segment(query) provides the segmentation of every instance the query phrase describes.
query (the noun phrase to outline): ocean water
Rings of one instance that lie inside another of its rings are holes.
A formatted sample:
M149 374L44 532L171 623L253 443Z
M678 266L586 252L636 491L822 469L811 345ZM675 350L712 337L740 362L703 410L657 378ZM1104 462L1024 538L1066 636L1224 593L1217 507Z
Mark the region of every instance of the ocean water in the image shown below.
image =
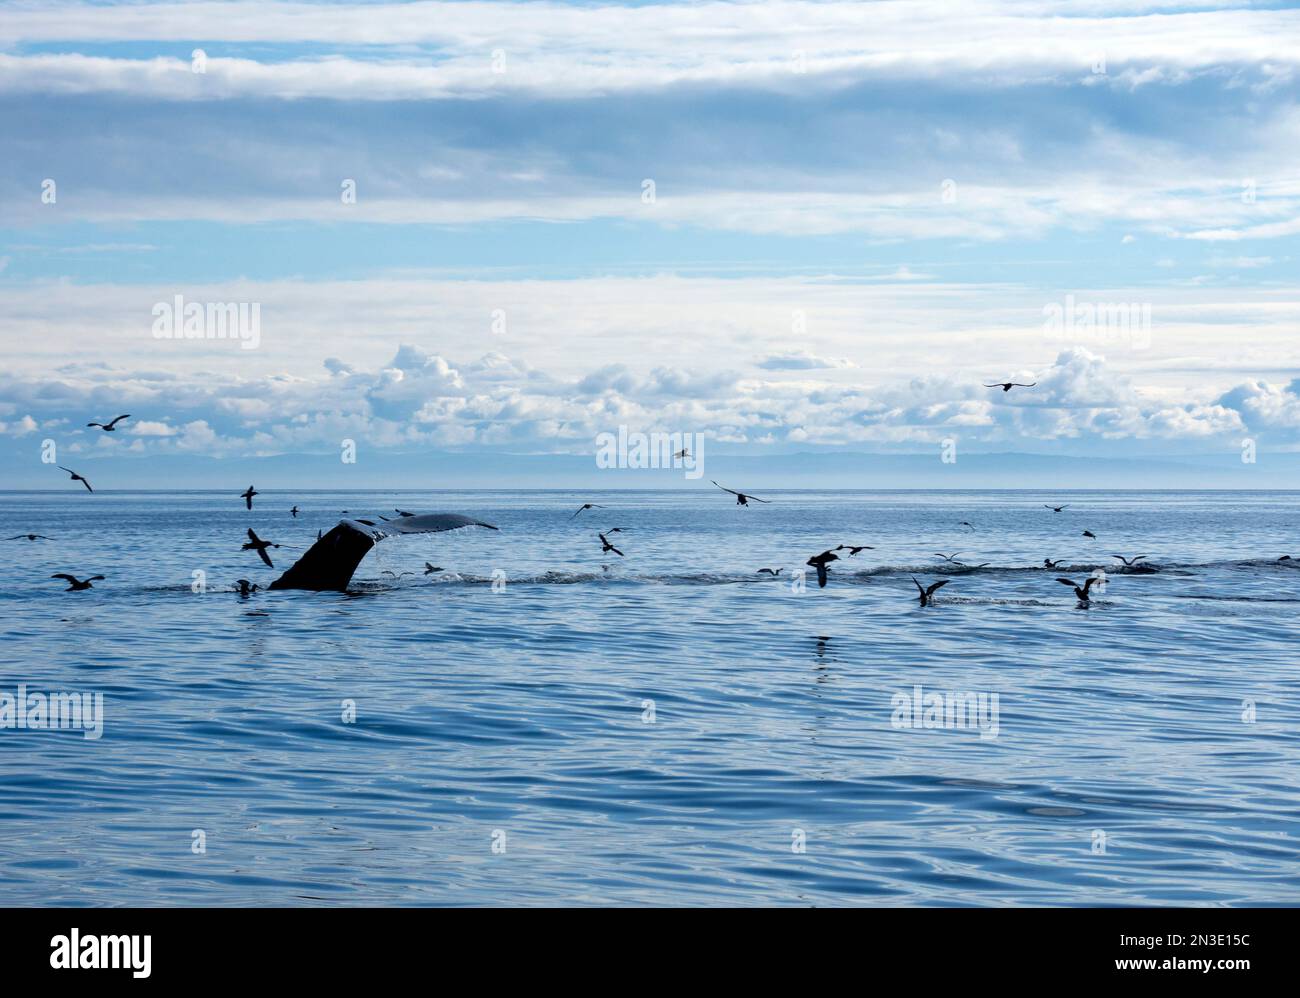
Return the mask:
M248 513L236 493L0 493L0 537L33 530L53 539L5 541L0 691L102 693L103 734L0 728L0 903L77 905L1279 905L1300 902L1300 564L1274 560L1300 550L1300 493L759 492L774 502L743 509L709 487L685 492L264 492ZM395 509L466 512L502 528L384 539L361 565L351 593L231 592L238 577L266 584L341 517ZM843 542L875 546L834 564L825 590L792 576L809 556ZM983 715L941 714L935 727L909 705L919 695L975 694ZM1102 566L1105 590L1083 609L1055 576L1082 578ZM279 544L274 572L240 549L247 526ZM108 578L77 594L48 576L63 571ZM910 575L951 581L922 609ZM1119 572L1110 554L1146 554L1157 571ZM596 530L613 527L625 558L601 554ZM984 568L939 566L938 552ZM587 500L609 507L571 516Z

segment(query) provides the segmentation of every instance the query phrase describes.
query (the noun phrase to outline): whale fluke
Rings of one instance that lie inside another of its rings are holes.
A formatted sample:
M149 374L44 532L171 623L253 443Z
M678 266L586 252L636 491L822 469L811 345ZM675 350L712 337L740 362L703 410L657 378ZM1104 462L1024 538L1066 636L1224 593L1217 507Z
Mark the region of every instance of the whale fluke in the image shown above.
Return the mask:
M342 521L312 545L295 564L270 585L269 589L303 589L317 591L345 591L360 562L375 544L386 536L447 531L468 526L477 526L498 530L495 526L459 514L436 513L405 517L377 524L367 521L347 519Z

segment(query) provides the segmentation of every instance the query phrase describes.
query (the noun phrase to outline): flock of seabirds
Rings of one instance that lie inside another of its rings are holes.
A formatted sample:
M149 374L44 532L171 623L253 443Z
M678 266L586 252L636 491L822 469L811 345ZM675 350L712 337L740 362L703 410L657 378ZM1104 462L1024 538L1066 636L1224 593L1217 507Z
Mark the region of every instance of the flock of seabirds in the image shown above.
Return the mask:
M453 514L420 515L395 508L396 518L379 516L382 525L366 519L345 520L328 535L318 532L317 545L271 588L344 588L357 564L376 540L393 533L431 532L473 525L497 529L489 524ZM335 539L320 556L327 557L331 548L345 547L340 556L352 565L342 585L283 584L330 539ZM841 560L840 552L848 551L846 558L858 555L862 551L875 549L869 545L843 544L810 557L805 564L815 569L819 587L827 586L830 563ZM1100 570L1077 584L1073 579L1058 577L1056 581L1071 588L1080 606L1090 604L1092 587L1106 579ZM251 527L240 550L255 551L267 567L275 568L268 550L281 545L259 537ZM930 606L937 591L952 580L942 579L927 586L913 576L920 606ZM68 582L68 592L89 590L94 582L107 579L99 574L82 580L66 572L50 576ZM613 527L597 533L602 554L626 555L608 537L624 531L622 527ZM766 499L728 488L712 480L714 486L736 497L736 505L748 508L750 502L771 503ZM1143 565L1147 555L1114 555L1128 569L1155 572L1154 566ZM935 556L954 566L971 569L984 568L986 564L969 565L957 560L958 553L935 552ZM132 417L123 413L106 423L91 422L86 425L114 433L119 422ZM246 579L238 579L236 585L239 594L246 596L262 588ZM1004 382L984 386L1008 392L1015 387L1030 388L1037 383ZM90 494L94 491L89 480L71 469L58 465L75 482L80 482ZM586 511L609 508L598 503L584 502L568 519L573 520ZM251 512L254 497L260 494L252 485L239 496ZM339 545L348 532L359 535L370 534L361 544ZM10 540L52 540L44 534L26 533L6 538ZM782 572L781 568L759 568L756 573L777 577ZM1058 515L1069 508L1069 504L1043 506ZM443 569L426 561L424 575L439 573ZM396 579L416 573L386 571L382 573ZM1055 569L1061 562L1044 558L1043 568ZM301 509L295 504L288 512L296 519ZM1095 540L1097 535L1085 529L1080 536ZM971 530L977 529L967 520L958 524ZM674 457L688 458L690 453L681 450ZM1282 556L1278 562L1291 561L1291 556Z

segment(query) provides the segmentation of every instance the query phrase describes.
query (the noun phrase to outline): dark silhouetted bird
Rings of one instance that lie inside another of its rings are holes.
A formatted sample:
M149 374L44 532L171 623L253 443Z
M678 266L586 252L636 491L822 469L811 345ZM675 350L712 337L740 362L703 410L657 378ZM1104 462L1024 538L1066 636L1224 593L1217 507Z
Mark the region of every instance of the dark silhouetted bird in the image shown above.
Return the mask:
M1123 562L1126 567L1133 567L1138 562L1147 558L1145 555L1139 555L1135 556L1131 559L1129 559L1117 554L1113 554L1112 557L1116 558Z
M106 432L114 432L116 428L116 423L126 418L130 418L130 414L124 414L116 417L105 425L97 422L89 422L86 427L99 427Z
M711 483L722 490L734 495L737 497L737 504L743 506L748 506L749 501L752 500L764 503L770 503L770 500L764 500L757 497L732 490L722 486L715 481Z
M946 585L950 580L945 579L932 584L927 588L912 576L912 580L918 589L920 606L924 607L928 605L932 602L935 592L940 588Z
M571 519L576 518L577 515L586 510L599 508L601 509L608 508L604 506L592 503L584 503L571 517Z
M239 595L247 597L252 593L259 590L260 586L250 583L250 581L245 579L239 579L236 583Z
M773 568L762 568L757 570L757 574L768 574L774 576L778 576L782 570L781 568L771 569Z
M1090 602L1089 591L1092 585L1100 580L1095 576L1091 576L1086 579L1082 589L1070 579L1064 578L1056 578L1058 582L1071 587L1074 591L1077 598L1081 603L1086 603Z
M43 535L31 533L29 534L20 534L6 539L9 540L26 539L30 541L34 541L38 539L53 539Z
M1069 503L1061 506L1053 506L1048 504L1044 504L1044 507L1052 510L1057 513L1061 512L1066 508L1068 508Z
M247 533L250 541L244 544L240 550L256 550L261 558L268 567L274 567L271 559L266 550L270 546L278 549L281 546L268 541L261 540L255 533L252 528L248 528Z
M841 544L834 550L838 551L848 549L851 557L863 550L874 550L874 547L865 545L856 546L850 545L845 545Z
M51 578L65 580L69 583L69 587L66 591L82 591L92 588L92 582L104 580L105 576L99 575L93 576L82 582L70 574L62 573L51 575Z
M72 481L80 481L90 493L94 491L87 479L75 472L62 466L56 466L69 473Z
M1089 530L1084 530L1081 536L1093 539L1096 539L1096 535Z
M240 496L245 500L248 511L252 509L252 503L253 497L259 493L250 484L249 488Z
M815 568L819 587L825 588L828 580L828 564L840 558L831 549L820 554L812 557L805 563Z
M1037 383L1030 383L1026 384L1020 383L1009 382L1005 383L1001 383L985 384L984 387L989 388L1001 388L1004 393L1009 392L1014 387L1034 387Z
M624 556L623 552L622 552L609 542L604 534L597 534L602 543L602 553L612 552L620 556Z

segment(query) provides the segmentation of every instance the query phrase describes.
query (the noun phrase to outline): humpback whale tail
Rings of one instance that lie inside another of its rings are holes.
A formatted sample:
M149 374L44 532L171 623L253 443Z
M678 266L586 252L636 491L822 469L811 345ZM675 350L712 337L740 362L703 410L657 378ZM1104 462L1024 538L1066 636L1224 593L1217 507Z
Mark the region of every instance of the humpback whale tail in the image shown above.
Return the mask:
M436 513L405 517L376 524L369 520L345 519L316 541L295 564L270 585L269 589L302 589L318 591L344 591L361 561L377 542L387 536L406 534L440 532L468 526L477 526L498 530L495 526L459 514Z

